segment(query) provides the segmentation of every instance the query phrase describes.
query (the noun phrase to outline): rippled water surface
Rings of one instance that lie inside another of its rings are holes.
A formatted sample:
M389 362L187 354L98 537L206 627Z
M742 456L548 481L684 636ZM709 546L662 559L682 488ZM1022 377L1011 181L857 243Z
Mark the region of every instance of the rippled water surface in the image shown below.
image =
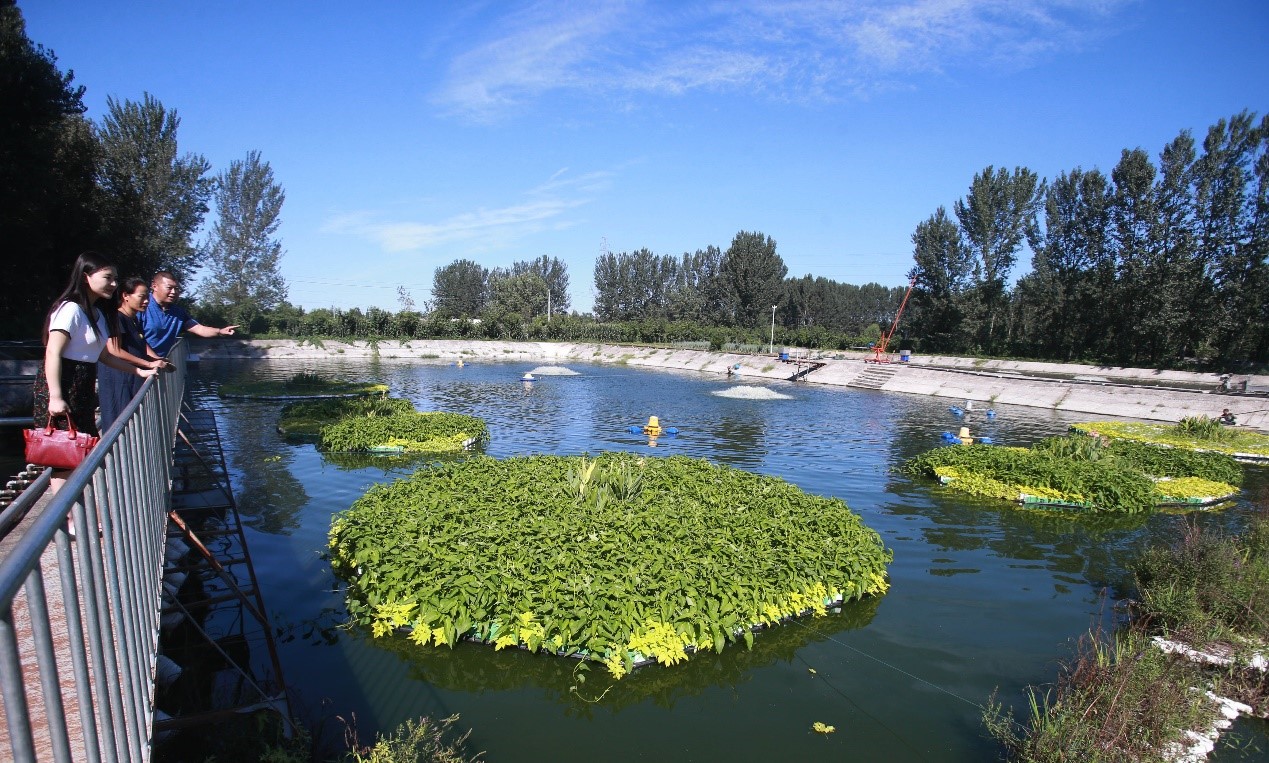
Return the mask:
M205 363L191 377L200 405L216 410L255 565L269 608L288 637L281 646L286 679L312 714L355 714L363 741L410 718L461 713L461 724L473 728L472 743L492 761L693 760L803 760L974 761L994 759L998 751L983 732L980 707L997 688L1004 703L1025 707L1024 687L1052 681L1076 638L1113 616L1104 593L1115 596L1125 583L1125 565L1143 544L1169 541L1183 519L1172 515L1090 524L959 497L894 472L903 460L940 444L940 433L961 426L942 399L776 382L753 387L707 375L570 363L577 376L542 375L529 387L518 380L541 363L430 364L261 362ZM826 618L805 620L760 634L751 652L739 646L697 656L684 666L643 668L614 685L598 668L579 686L571 660L466 644L442 650L331 628L342 621L341 595L322 553L332 514L344 510L373 483L398 479L406 471L330 462L308 445L288 444L275 431L280 403L221 401L213 395L218 382L251 377L287 377L301 370L385 383L421 408L473 414L488 420L492 436L487 452L496 457L541 453L575 454L608 450L699 456L734 467L783 477L810 492L842 497L894 549L890 592ZM1039 409L1000 407L996 419L971 421L974 434L1025 446L1082 418ZM650 445L645 437L625 431L653 415L682 433ZM1251 509L1245 502L1196 520L1236 528ZM810 731L816 720L837 727L830 737ZM1269 483L1261 470L1248 481L1253 492ZM759 399L768 390L789 398Z

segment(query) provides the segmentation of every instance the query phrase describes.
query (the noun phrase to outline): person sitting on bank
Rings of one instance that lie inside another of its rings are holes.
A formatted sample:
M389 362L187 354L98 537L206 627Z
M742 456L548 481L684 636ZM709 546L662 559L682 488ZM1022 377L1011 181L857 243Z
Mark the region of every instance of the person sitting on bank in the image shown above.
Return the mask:
M1225 425L1232 426L1236 426L1236 419L1229 409L1225 408L1218 420Z
M201 337L232 336L237 325L215 328L201 324L176 302L181 292L181 287L175 275L168 271L158 271L151 281L150 300L141 322L146 343L160 357L166 357L175 345L182 331L187 331Z

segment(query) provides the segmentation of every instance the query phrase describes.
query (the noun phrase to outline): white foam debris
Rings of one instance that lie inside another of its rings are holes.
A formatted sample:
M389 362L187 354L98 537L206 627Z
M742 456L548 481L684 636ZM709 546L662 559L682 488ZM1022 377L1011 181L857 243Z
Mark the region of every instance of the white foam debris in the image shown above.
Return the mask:
M1160 650L1170 654L1179 654L1194 662L1223 666L1233 665L1234 661L1233 657L1226 655L1200 651L1178 642L1155 636L1151 640ZM1263 672L1269 670L1269 658L1259 652L1253 652L1247 659L1248 667Z
M716 396L741 399L764 400L792 399L792 396L780 393L766 387L742 385L728 388L724 390L715 391L711 393Z
M550 365L552 366L542 366L532 369L529 373L535 376L566 376L579 375L579 372L574 371L564 366Z
M1162 759L1171 763L1202 763L1215 748L1221 731L1230 727L1235 719L1241 714L1252 714L1253 708L1241 702L1216 695L1210 691L1205 691L1205 695L1217 706L1217 714L1210 729L1206 733L1192 730L1184 731L1182 735L1184 741L1171 743L1165 746L1161 753Z
M1202 763L1214 749L1222 730L1228 729L1240 714L1253 714L1253 708L1246 704L1229 698L1219 696L1206 689L1190 688L1191 691L1202 691L1215 706L1216 712L1209 729L1205 731L1185 730L1182 735L1183 741L1166 744L1161 752L1162 759L1170 763ZM1209 651L1200 651L1182 643L1156 636L1151 639L1155 646L1166 653L1180 655L1193 662L1206 665L1227 666L1233 664L1232 650L1219 648ZM1253 652L1248 661L1251 668L1264 672L1266 668L1266 658L1261 652ZM1230 652L1230 654L1221 654L1213 652Z

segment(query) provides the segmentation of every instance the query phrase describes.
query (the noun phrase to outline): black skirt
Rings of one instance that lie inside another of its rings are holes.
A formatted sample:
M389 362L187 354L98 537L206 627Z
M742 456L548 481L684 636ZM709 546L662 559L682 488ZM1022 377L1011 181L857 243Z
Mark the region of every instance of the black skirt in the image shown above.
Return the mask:
M98 400L96 388L97 374L97 364L61 358L61 386L64 398L70 409L71 417L77 430L95 436L99 435L96 419ZM33 420L36 428L44 428L48 422L49 391L43 363L39 367L34 386L34 407ZM55 429L68 429L65 416L58 416L53 423Z

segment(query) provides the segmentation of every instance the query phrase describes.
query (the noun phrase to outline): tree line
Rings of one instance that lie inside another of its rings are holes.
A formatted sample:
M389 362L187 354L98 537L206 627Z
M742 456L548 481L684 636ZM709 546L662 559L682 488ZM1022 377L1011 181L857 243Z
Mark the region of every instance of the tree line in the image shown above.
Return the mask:
M268 163L254 150L216 174L204 156L178 150L179 115L148 93L139 101L107 99L107 113L97 124L85 117L84 87L74 83L73 73L59 71L54 53L28 39L23 18L14 0L0 0L0 237L8 251L21 258L22 288L13 288L0 303L0 337L27 338L38 336L47 310L63 286L68 267L78 252L97 249L116 263L121 276L148 276L167 269L187 281L204 268L211 273L201 294L203 302L222 307L237 323L282 304L287 290L277 265L283 251L275 236L284 197ZM195 244L195 235L214 206L216 218L205 240Z
M754 329L766 326L774 319L776 326L791 329L818 327L831 332L858 334L872 324L889 324L905 290L870 284L860 287L811 276L790 279L774 240L764 233L740 231L725 251L713 246L680 255L657 254L644 247L632 252L600 253L593 270L593 318L599 322L662 321ZM557 258L544 255L535 260L514 263L510 268L487 269L472 260L461 259L435 270L430 307L446 317L472 318L513 312L525 317L567 314L569 306L567 265Z
M908 330L925 350L1107 362L1158 367L1203 363L1222 367L1269 361L1269 120L1245 111L1211 125L1200 145L1187 129L1166 145L1154 160L1142 148L1126 149L1108 177L1097 169L1071 169L1047 183L1025 168L987 168L975 176L965 197L954 202L952 215L942 206L913 233L915 287ZM1025 244L1031 253L1031 271L1011 283L1017 259Z

